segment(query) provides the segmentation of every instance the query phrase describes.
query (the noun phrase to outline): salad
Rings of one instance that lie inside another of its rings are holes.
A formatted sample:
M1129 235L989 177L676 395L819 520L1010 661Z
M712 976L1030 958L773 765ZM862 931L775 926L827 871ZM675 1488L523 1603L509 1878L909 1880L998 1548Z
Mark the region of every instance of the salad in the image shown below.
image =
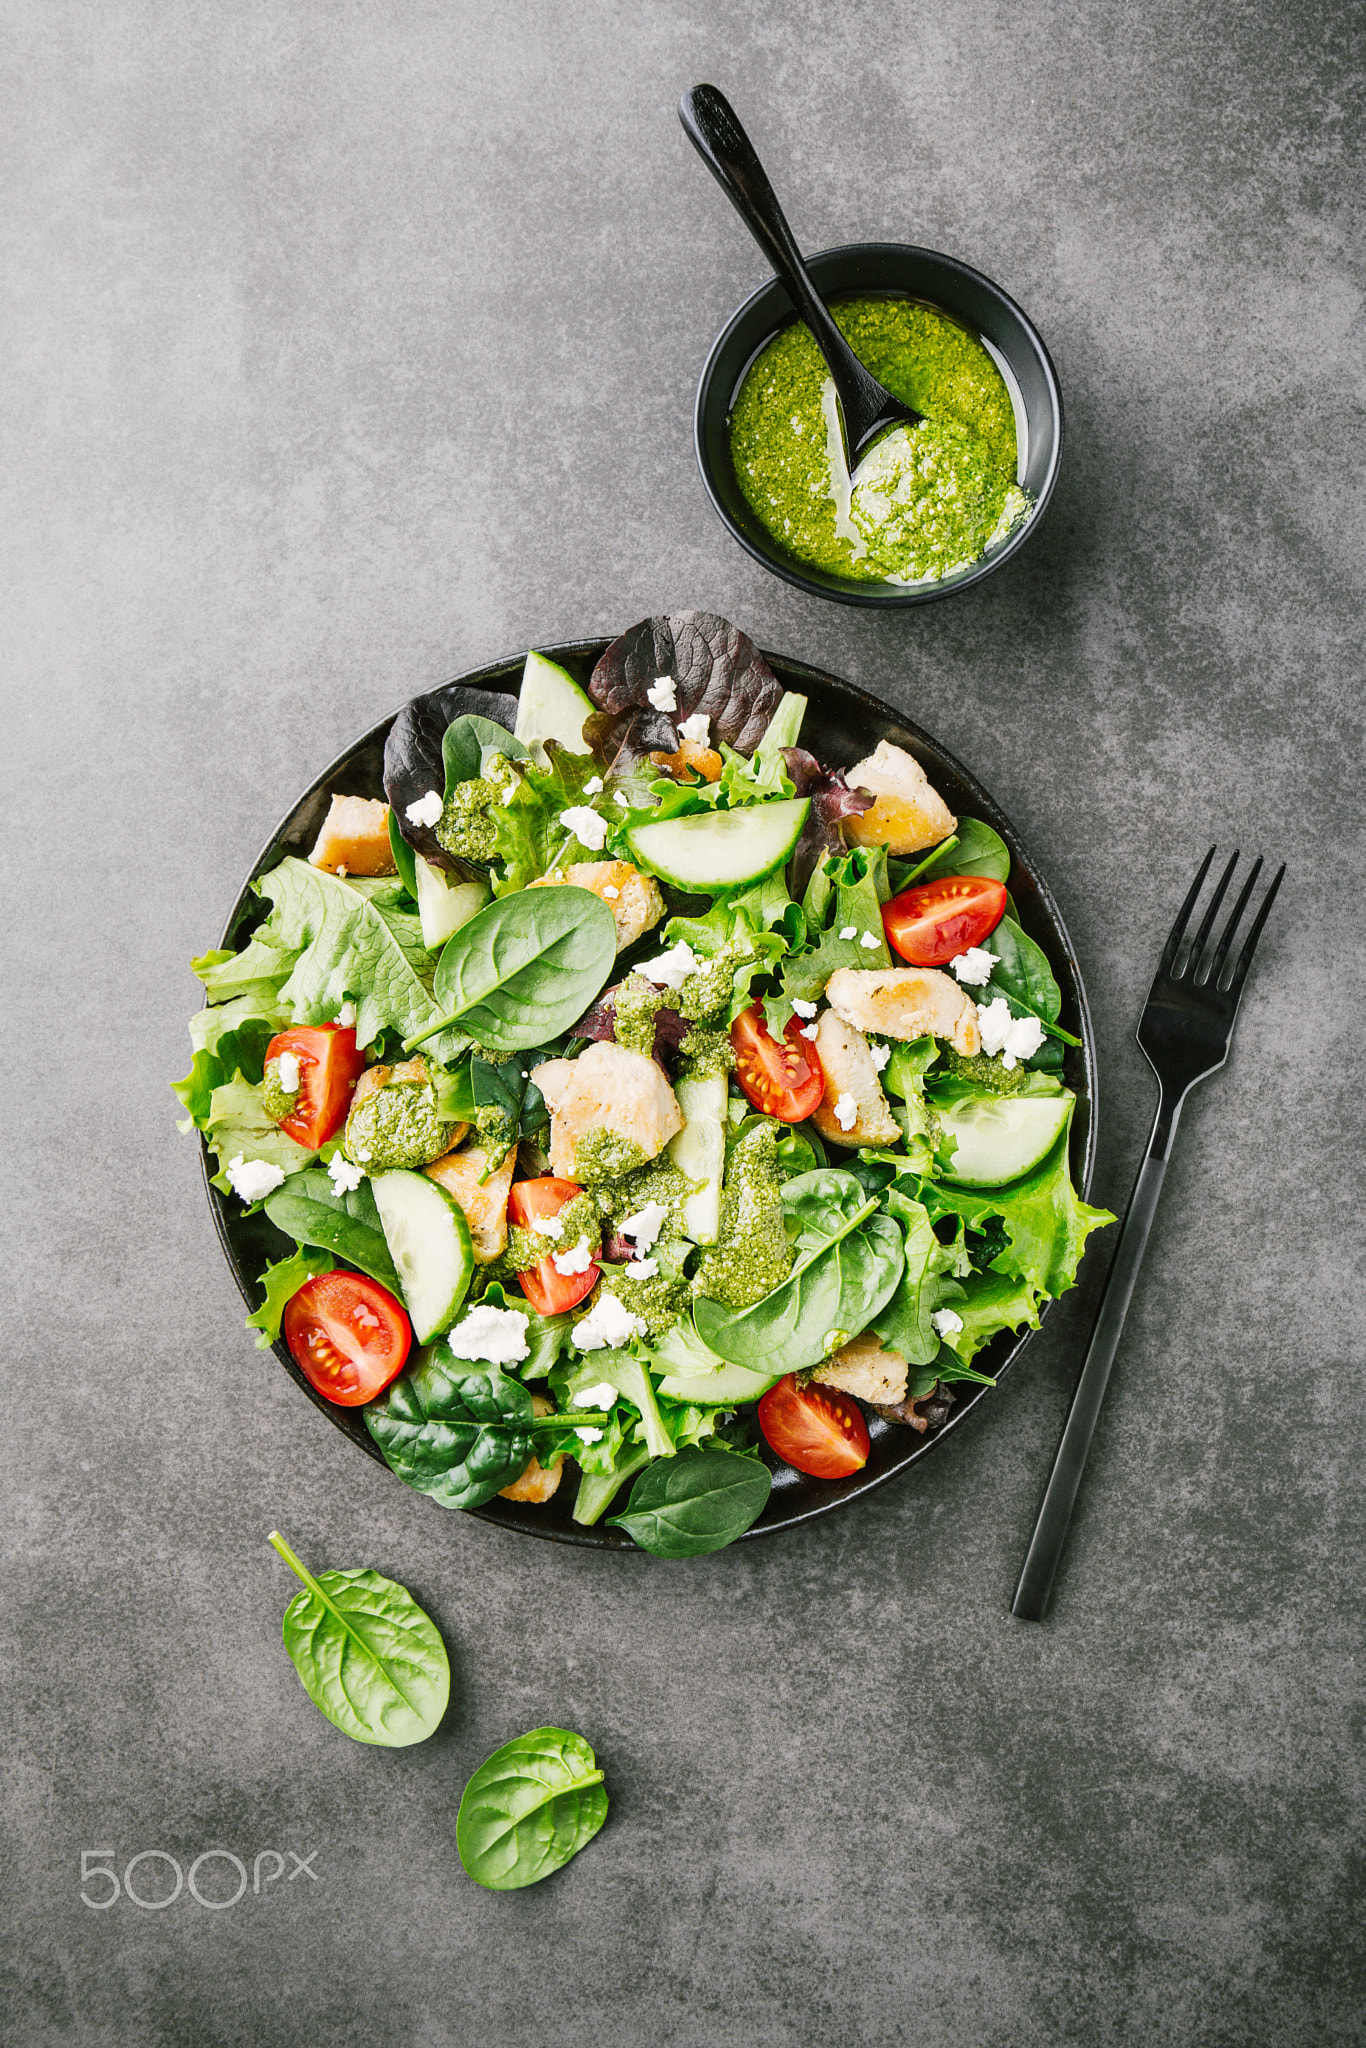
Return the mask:
M281 1236L248 1325L287 1349L322 1398L361 1411L370 1436L399 1478L447 1508L548 1500L575 1470L574 1522L613 1521L662 1556L722 1548L763 1511L775 1458L819 1479L848 1477L869 1458L869 1418L924 1434L940 1427L993 1336L1037 1325L1041 1306L1073 1284L1089 1232L1113 1218L1081 1201L1070 1177L1061 995L1045 956L1015 918L1007 846L985 822L954 816L913 755L886 740L845 772L801 746L806 699L784 687L747 637L712 614L646 619L608 646L584 688L560 666L531 653L517 699L453 685L414 700L395 719L384 748L385 799L334 794L306 858L288 852L255 883L263 914L243 946L196 960L207 1004L190 1023L194 1062L176 1091L214 1158L217 1190L267 1218Z

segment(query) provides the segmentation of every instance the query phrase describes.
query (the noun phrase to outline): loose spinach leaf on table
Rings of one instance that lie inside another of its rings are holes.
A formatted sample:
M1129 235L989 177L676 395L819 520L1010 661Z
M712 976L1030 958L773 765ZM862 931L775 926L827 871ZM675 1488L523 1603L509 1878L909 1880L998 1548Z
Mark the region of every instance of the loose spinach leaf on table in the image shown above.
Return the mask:
M403 1293L368 1182L363 1180L357 1189L340 1194L324 1169L311 1169L298 1174L265 1199L266 1214L276 1226L301 1244L312 1245L333 1254L372 1277L402 1301Z
M450 1688L449 1660L437 1628L404 1587L371 1569L310 1573L277 1531L268 1539L306 1588L292 1600L284 1615L283 1640L303 1685L320 1711L352 1740L375 1745L404 1748L433 1734L447 1707Z
M533 1451L545 1462L575 1442L574 1426L605 1426L608 1414L584 1411L571 1416L533 1417L531 1396L522 1385L493 1366L473 1372L441 1346L423 1363L402 1373L381 1398L363 1409L366 1425L390 1467L409 1486L449 1508L465 1509L480 1506L521 1475Z
M588 890L567 886L525 891L492 902L452 936L441 953L434 984L440 1014L405 1042L405 1050L445 1031L499 1053L520 1052L561 1036L589 1007L608 979L616 954L616 926L610 909Z
M489 1889L510 1890L536 1883L562 1867L598 1833L607 1818L608 1800L594 1753L584 1738L571 1731L546 1726L503 1744L471 1777L462 1794L456 1822L456 1848L468 1876Z
M625 1528L639 1547L660 1558L679 1558L705 1554L727 1547L751 1526L766 1505L772 1485L770 1470L757 1459L716 1447L681 1450L672 1460L653 1463L634 1485L626 1512L609 1518L609 1525Z
M333 1268L333 1257L319 1250L301 1248L286 1258L269 1264L262 1273L259 1284L264 1288L264 1300L258 1308L245 1318L246 1326L257 1330L256 1347L267 1350L279 1336L284 1310L288 1302L309 1279Z

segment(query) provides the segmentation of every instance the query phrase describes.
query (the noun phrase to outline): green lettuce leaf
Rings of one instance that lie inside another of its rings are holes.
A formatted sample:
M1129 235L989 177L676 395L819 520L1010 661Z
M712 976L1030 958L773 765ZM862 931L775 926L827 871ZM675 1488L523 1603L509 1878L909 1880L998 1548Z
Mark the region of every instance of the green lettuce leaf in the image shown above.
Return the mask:
M498 859L506 871L494 884L495 896L522 889L548 872L553 862L560 867L606 857L579 844L560 822L562 811L585 803L585 783L601 774L592 754L572 754L552 739L544 744L549 764L543 767L531 758L517 763L519 775L510 800L493 808Z
M967 1368L978 1352L1004 1329L1039 1328L1039 1293L1027 1282L1003 1273L970 1273L952 1301L947 1303L962 1320L963 1329L947 1334L938 1377L948 1382L963 1377L982 1377L952 1370L953 1357Z
M887 1210L903 1229L906 1266L896 1290L871 1324L885 1345L903 1355L912 1366L929 1365L938 1356L941 1341L931 1319L936 1310L949 1305L961 1314L960 1302L964 1292L957 1276L968 1271L966 1255L959 1244L942 1245L936 1236L926 1206L893 1187L887 1197Z
M818 1002L831 975L840 968L885 969L893 965L884 934L876 876L877 863L861 848L839 858L827 858L811 877L803 904L808 929L817 936L810 950L793 953L781 964L779 994L765 1001L767 1027L775 1037L781 1033L792 1014L793 998ZM861 943L866 933L876 942L869 948ZM842 939L841 932L851 930L853 936Z
M310 1278L334 1269L335 1261L325 1253L307 1248L301 1248L288 1257L267 1266L260 1278L266 1295L260 1306L245 1318L246 1326L257 1330L256 1347L267 1350L279 1336L283 1314L288 1301Z
M218 1169L211 1184L225 1194L231 1191L225 1169L240 1153L246 1160L259 1160L279 1167L289 1176L310 1167L317 1155L285 1135L262 1107L260 1083L250 1083L239 1076L212 1090L208 1115L203 1127L211 1150L215 1153Z

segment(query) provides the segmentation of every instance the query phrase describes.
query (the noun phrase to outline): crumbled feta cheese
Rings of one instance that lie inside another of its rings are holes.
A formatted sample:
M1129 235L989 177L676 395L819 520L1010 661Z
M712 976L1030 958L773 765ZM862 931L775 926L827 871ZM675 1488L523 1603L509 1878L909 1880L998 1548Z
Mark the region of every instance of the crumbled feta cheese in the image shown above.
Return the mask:
M619 791L614 793L614 802L623 808L629 808L629 800L623 792Z
M678 990L698 963L697 956L686 941L680 940L677 944L652 960L641 964L635 971L653 984Z
M947 1339L962 1330L964 1326L963 1320L953 1309L943 1308L932 1313L931 1318L932 1326L941 1339Z
M660 675L650 687L647 694L650 703L655 709L665 712L674 712L677 708L676 686L673 678Z
M604 1381L581 1389L572 1398L571 1406L593 1410L608 1409L612 1407L618 1398L616 1388L612 1383Z
M284 1183L286 1176L283 1170L277 1166L260 1160L247 1160L240 1154L229 1162L226 1172L230 1185L244 1203L250 1204L262 1199Z
M470 1310L445 1340L455 1358L501 1364L517 1362L529 1356L530 1347L527 1338L528 1318L526 1314L513 1310L504 1310L482 1303Z
M580 1350L621 1347L632 1337L646 1335L647 1325L643 1318L630 1312L613 1293L603 1289L590 1312L575 1325L572 1333L575 1346Z
M587 796L595 795L603 790L604 785L601 776L594 775L585 783L583 793Z
M296 1054L287 1050L278 1055L276 1062L277 1076L280 1088L285 1095L293 1095L298 1092L300 1077L300 1061Z
M610 901L615 901L619 899L620 895L620 890L613 885L608 884L604 886L602 893L604 899Z
M694 744L707 745L709 738L709 715L699 711L692 714L681 723L679 730L681 738Z
M540 1217L531 1217L530 1226L534 1233L559 1241L562 1237L564 1226L562 1218L558 1215Z
M995 956L986 949L979 947L970 947L948 963L960 984L977 987L985 986L990 979L995 963Z
M656 1276L658 1272L658 1263L654 1258L638 1256L627 1265L625 1271L628 1278L644 1281Z
M833 1114L841 1129L847 1132L853 1127L858 1118L858 1108L856 1098L846 1090L840 1094L833 1106Z
M344 1001L337 1013L335 1021L338 1025L344 1028L354 1028L357 1018L356 1007L353 1001L349 1000Z
M1019 1060L1031 1057L1043 1043L1045 1032L1040 1020L1033 1017L1014 1018L1004 997L997 997L989 1004L976 1004L983 1050L993 1056L1001 1054L1003 1067L1008 1071L1013 1070Z
M817 1024L813 1023L800 1027L800 1035L807 1040L814 1041L818 1037L819 1029Z
M818 1005L814 1002L807 1001L803 999L793 997L791 1006L795 1014L807 1021L816 1017Z
M878 1073L883 1072L887 1066L891 1056L891 1051L888 1046L870 1042L869 1050L875 1068Z
M338 1151L328 1163L327 1171L335 1190L340 1194L356 1191L365 1177L364 1171Z
M585 1273L593 1262L593 1255L588 1238L580 1238L579 1243L568 1251L557 1251L551 1254L552 1263L558 1273L567 1277Z
M607 821L587 805L569 807L559 815L561 825L570 832L586 847L592 850L602 850L607 834Z
M860 944L863 949L876 950L880 948L882 942L879 936L870 931L865 930L861 935Z
M439 822L443 813L443 799L440 793L433 789L405 807L405 817L410 824L432 828Z
M667 1206L656 1201L651 1201L617 1225L618 1234L633 1240L639 1254L648 1251L657 1240L668 1213Z
M590 1426L576 1426L574 1433L582 1441L589 1444L601 1440L604 1434L602 1429Z
M853 940L857 935L857 928L852 925L847 925L839 930L838 936L841 941L846 941Z

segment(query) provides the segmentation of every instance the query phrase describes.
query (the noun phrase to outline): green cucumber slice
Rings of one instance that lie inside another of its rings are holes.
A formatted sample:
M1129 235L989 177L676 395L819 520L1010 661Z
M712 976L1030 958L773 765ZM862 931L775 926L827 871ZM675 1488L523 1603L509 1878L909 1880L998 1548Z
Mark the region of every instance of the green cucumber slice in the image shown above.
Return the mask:
M465 1297L474 1268L472 1245L464 1213L443 1187L423 1174L401 1169L372 1177L370 1185L400 1281L417 1343L424 1343L451 1327Z
M520 691L514 736L530 749L552 737L568 751L580 755L592 751L583 738L583 721L598 708L567 671L534 650L527 655Z
M491 899L490 886L482 881L448 881L444 873L431 865L420 855L414 854L415 884L424 947L429 951L438 949Z
M1065 1126L1075 1098L1068 1091L1053 1095L1004 1097L986 1094L966 1096L936 1111L945 1141L952 1140L956 1148L943 1170L946 1178L968 1186L997 1186L1017 1179L1046 1157Z
M809 810L809 799L801 798L740 807L636 827L626 837L638 860L659 877L681 888L711 893L736 887L761 878L784 864L799 839Z
M759 1399L782 1375L781 1371L768 1375L757 1373L739 1365L728 1363L712 1374L669 1374L660 1381L660 1392L669 1398L699 1405L734 1406Z
M668 1144L673 1165L697 1186L685 1200L682 1209L682 1228L694 1243L708 1245L717 1242L725 1160L726 1075L722 1074L703 1078L682 1077L675 1083L675 1094L686 1125Z

